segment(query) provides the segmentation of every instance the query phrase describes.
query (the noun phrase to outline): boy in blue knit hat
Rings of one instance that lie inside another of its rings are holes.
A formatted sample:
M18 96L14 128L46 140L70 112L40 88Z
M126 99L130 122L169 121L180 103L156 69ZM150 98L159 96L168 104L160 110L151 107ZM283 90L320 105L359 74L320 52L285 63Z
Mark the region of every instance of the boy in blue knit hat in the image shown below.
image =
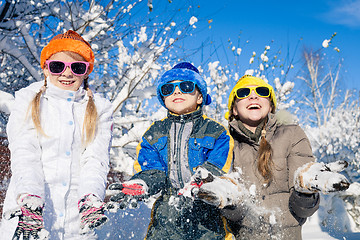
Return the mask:
M151 220L146 239L225 239L227 234L219 210L185 193L198 188L201 182L194 181L194 174L199 166L216 175L221 175L229 171L232 163L233 141L226 128L203 114L203 106L210 104L211 99L207 92L207 87L206 83L199 73L198 69L188 62L182 62L163 74L158 82L157 91L157 96L160 102L168 111L167 117L159 121L155 121L144 134L137 148L137 159L133 167L137 173L128 182L111 184L109 189L118 194L113 196L111 200L120 202L137 200L150 195L159 195L153 206Z

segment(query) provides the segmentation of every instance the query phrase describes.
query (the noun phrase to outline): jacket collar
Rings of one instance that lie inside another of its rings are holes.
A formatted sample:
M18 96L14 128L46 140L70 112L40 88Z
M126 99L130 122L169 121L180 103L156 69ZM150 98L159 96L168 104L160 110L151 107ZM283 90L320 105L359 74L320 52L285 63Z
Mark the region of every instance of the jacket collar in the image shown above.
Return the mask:
M255 141L245 134L240 128L238 122L238 120L234 119L229 123L230 134L239 141L244 141L252 143L257 143L257 141ZM266 133L266 139L269 140L273 136L275 128L277 121L275 115L271 113L269 113L268 116L268 120L265 127Z
M88 98L86 91L83 87L81 87L76 91L64 90L57 87L49 81L48 80L46 91L44 95L44 97L49 97L49 96L57 99L61 99L66 100L70 102L78 102L84 99L85 100L89 99Z
M198 118L202 116L203 114L202 108L200 107L195 111L187 114L181 115L177 115L168 111L168 117L171 121L178 122L188 122Z

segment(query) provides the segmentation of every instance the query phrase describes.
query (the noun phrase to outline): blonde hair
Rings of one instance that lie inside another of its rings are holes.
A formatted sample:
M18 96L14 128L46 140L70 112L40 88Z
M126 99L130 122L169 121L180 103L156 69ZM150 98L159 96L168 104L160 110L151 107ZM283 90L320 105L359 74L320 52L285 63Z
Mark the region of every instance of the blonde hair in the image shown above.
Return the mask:
M96 106L93 99L93 95L91 91L88 86L88 77L84 81L84 87L87 92L89 99L87 105L85 114L84 119L82 131L82 141L85 146L89 144L94 140L96 131L97 123L97 115L98 117ZM40 89L40 90L35 96L29 106L31 109L31 115L35 128L39 134L47 137L41 126L40 111L40 102L42 94L46 91L47 81L45 77L44 85Z
M47 81L45 76L44 84L40 89L40 90L35 96L31 103L30 102L29 108L31 108L31 114L32 120L34 124L35 128L39 134L44 135L42 136L47 136L44 132L41 126L40 116L40 105L41 95L45 92L47 85Z
M262 176L264 178L264 182L267 184L272 180L273 176L273 167L274 163L272 159L272 155L273 153L271 145L268 142L265 137L266 133L265 127L267 123L265 123L261 132L261 137L259 150L258 151L257 168L259 172Z
M85 141L85 145L87 145L92 142L95 137L96 130L97 124L97 118L98 116L96 106L94 102L93 96L92 92L88 86L88 79L87 77L84 81L84 87L86 90L89 98L86 109L83 126L82 134L83 138L82 139L84 143Z

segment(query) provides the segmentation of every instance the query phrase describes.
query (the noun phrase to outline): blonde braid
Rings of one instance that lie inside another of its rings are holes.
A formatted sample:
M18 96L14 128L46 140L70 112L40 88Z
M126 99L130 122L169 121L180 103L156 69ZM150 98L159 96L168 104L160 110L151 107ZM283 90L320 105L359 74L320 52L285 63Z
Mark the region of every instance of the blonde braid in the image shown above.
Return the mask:
M31 103L30 102L29 108L31 108L31 114L32 120L37 131L39 133L44 136L46 136L46 135L41 126L41 122L40 107L41 98L42 94L46 91L47 81L45 76L45 78L44 84L40 89L40 90L35 96Z
M87 145L93 141L95 136L96 129L97 123L97 111L93 98L93 94L91 90L88 86L88 79L84 79L84 87L86 90L89 98L86 109L83 126L82 134L83 138L83 144L85 141L85 145Z
M259 150L258 155L258 160L257 165L259 173L263 176L265 184L266 183L267 184L272 180L273 176L273 166L274 164L272 160L272 148L271 146L267 141L265 137L266 133L265 126L267 125L265 124L261 132L261 137Z

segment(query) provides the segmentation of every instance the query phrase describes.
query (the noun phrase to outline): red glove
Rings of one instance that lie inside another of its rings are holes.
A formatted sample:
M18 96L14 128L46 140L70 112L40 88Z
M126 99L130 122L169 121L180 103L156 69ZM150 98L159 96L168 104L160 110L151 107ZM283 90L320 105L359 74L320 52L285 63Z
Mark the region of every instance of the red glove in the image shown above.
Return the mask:
M178 193L178 195L182 195L186 197L191 197L196 196L198 192L200 187L203 185L203 181L200 179L194 179L184 186L184 188L180 189Z
M133 179L135 180L131 180L121 183L115 183L110 185L109 187L111 197L110 200L114 202L120 202L120 207L121 209L125 208L129 205L133 207L137 207L137 201L141 201L145 199L149 198L148 191L148 187L146 183L142 180L140 179Z

